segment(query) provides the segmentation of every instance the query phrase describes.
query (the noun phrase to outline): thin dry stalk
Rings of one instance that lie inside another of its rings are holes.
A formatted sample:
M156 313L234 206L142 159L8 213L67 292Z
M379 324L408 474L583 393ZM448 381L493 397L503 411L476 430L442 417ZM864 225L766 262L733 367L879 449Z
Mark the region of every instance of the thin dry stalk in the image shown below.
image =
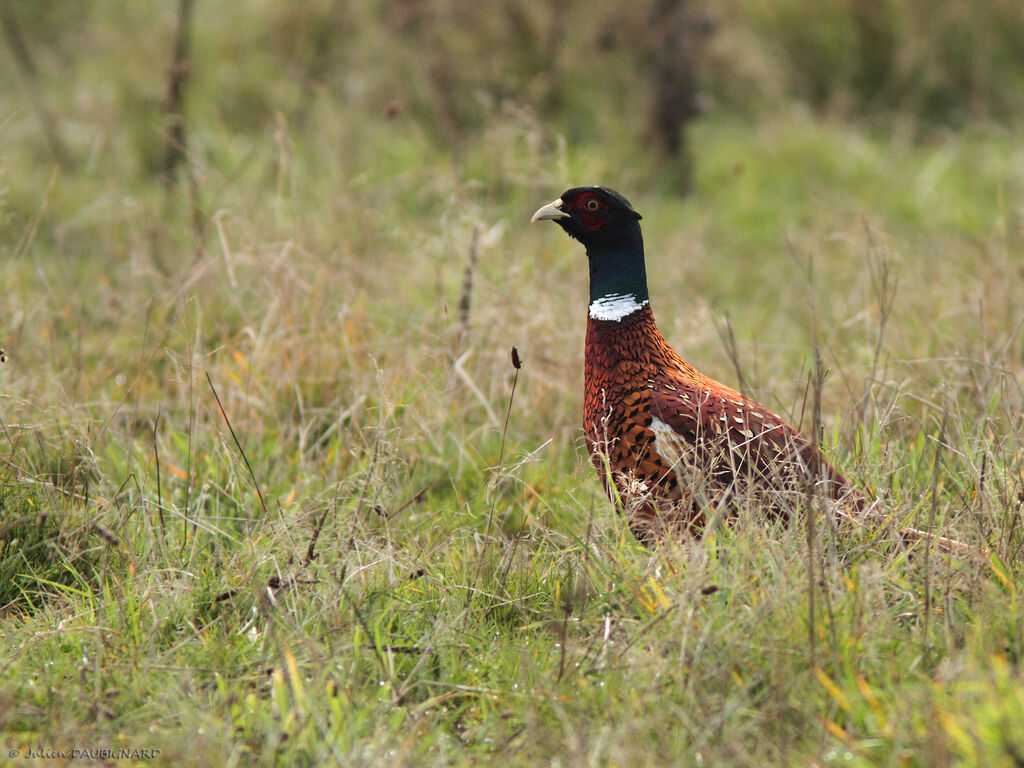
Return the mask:
M188 442L186 462L185 491L184 507L182 517L182 541L179 556L183 556L188 537L189 510L191 498L191 488L193 480L196 420L195 374L194 367L195 340L199 335L198 320L195 334L189 334L188 355L188 375L187 398L188 422Z
M308 545L303 565L308 566L316 558L315 548L320 535L327 516L331 507L326 507L321 515L317 520Z
M899 280L891 274L889 258L875 246L869 226L864 222L868 240L867 247L867 265L872 289L878 306L879 318L878 328L873 351L870 374L865 380L859 410L859 419L862 429L866 423L868 407L871 399L871 391L877 381L886 326L893 309Z
M949 412L948 405L944 408L942 420L933 463L933 469L931 482L929 515L927 529L929 533L934 530L938 504L938 484L939 472L943 457L943 449L945 445L947 424ZM931 614L931 572L930 567L932 538L930 535L925 541L925 550L923 563L924 571L924 596L925 604L922 630L923 634L925 663L928 664L931 654L931 644L929 635Z
M267 509L263 495L250 463L242 446L233 428L229 418L224 408L208 371L205 374L221 415L230 432L232 438L247 470L252 482L262 508L265 518L267 515Z
M805 474L806 486L806 535L808 578L808 627L810 664L812 668L816 666L815 561L816 518L817 514L816 505L817 496L815 492L816 479L808 467ZM821 430L821 395L823 380L822 364L818 340L816 307L811 279L811 263L808 261L807 274L810 290L810 298L812 317L812 329L814 360L812 395L812 425L810 439L813 453L817 454L820 449L819 435Z
M716 325L719 335L725 349L727 356L732 364L737 377L737 389L743 394L748 394L748 389L740 362L738 347L730 320L727 315L721 323Z
M463 275L461 290L457 306L457 324L458 332L457 341L460 352L469 331L474 279L478 259L479 241L479 226L474 226L472 232Z
M566 652L567 624L572 612L572 604L567 594L563 604L563 618L560 629L560 655L558 671L556 679L556 684L561 682L565 670Z
M522 364L517 347L513 346L511 350L511 364L515 370L499 447L499 453L495 468L495 474L502 464L504 451L505 440L519 374ZM483 565L483 553L481 553L473 580L467 592L466 605L466 618L468 621L468 613L469 605L478 582ZM496 503L496 495L492 495L484 539L485 544L490 539Z
M162 497L161 466L158 439L158 432L161 413L159 408L154 422L153 429L153 446L156 472L157 492L158 501L157 508L162 533L165 527Z

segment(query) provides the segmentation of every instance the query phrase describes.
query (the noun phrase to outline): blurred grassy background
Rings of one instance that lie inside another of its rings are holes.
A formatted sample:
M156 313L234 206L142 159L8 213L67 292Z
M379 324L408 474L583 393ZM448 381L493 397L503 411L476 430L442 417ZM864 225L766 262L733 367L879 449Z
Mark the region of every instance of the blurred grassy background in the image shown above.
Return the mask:
M1015 765L1022 755L1021 526L1021 280L1024 274L1024 7L1016 2L813 2L473 3L463 0L306 0L192 5L186 68L171 63L181 3L9 1L2 5L5 72L0 87L0 423L0 725L8 748L158 747L166 764L588 764ZM929 525L991 549L991 564L905 553L868 534L839 542L821 534L818 591L808 597L803 531L746 526L652 554L636 547L604 498L583 453L580 426L586 274L579 250L552 227L528 227L529 214L570 185L615 186L643 212L653 307L670 342L698 366L804 424L808 366L817 340L829 370L823 400L829 453L899 521ZM172 145L167 90L178 72L184 145ZM524 358L506 431L515 344Z

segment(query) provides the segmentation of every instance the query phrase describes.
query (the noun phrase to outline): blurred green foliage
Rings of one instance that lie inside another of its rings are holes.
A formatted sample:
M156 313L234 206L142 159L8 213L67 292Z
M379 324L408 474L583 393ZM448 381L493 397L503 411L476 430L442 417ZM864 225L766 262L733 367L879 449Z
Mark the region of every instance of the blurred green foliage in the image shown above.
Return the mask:
M783 92L818 109L832 109L845 118L876 120L890 116L916 120L924 131L939 126L961 126L974 121L1018 121L1024 110L1024 5L1012 0L938 2L934 0L881 0L843 0L826 3L778 0L767 3L746 2L743 10L756 38L768 47L767 59L775 64L784 81Z
M487 4L464 0L306 0L228 4L195 2L188 111L197 126L212 120L243 136L274 129L278 113L293 123L316 118L317 101L333 100L360 114L411 123L437 145L455 150L511 104L528 109L571 142L646 142L650 132L648 114L660 81L652 60L651 1L633 4L572 1ZM752 115L797 101L836 117L882 125L910 121L914 131L926 134L940 127L993 122L1012 124L1024 115L1024 5L1016 1L847 0L825 3L803 0L699 2L678 0L685 12L674 23L690 28L688 52L697 62L703 108ZM39 71L38 81L20 87L41 89L40 98L62 116L58 125L80 160L90 152L90 124L105 115L131 137L130 161L155 170L162 144L158 127L175 23L176 2L145 4L122 0L67 3L59 0L13 0L5 4L5 18L15 21ZM0 83L0 104L9 117L25 107L14 77Z

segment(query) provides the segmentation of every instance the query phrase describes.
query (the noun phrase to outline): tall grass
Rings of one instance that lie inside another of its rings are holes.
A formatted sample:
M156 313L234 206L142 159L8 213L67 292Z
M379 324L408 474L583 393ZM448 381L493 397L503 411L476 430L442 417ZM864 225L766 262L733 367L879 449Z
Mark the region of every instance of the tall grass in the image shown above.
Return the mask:
M385 110L416 49L399 46L386 67L354 66L393 40L372 9L353 3L354 30L330 3L260 8L245 18L197 3L188 161L203 219L197 238L188 190L159 183L161 74L151 51L170 50L172 13L128 4L92 9L66 47L38 38L46 71L72 73L45 88L76 164L56 174L21 93L0 90L7 118L0 122L0 342L9 359L0 366L0 716L6 749L155 748L164 764L349 764L1011 765L1021 750L1021 502L1020 279L1024 154L1014 139L991 125L919 142L785 106L749 122L717 113L694 125L695 196L673 196L590 83L566 90L565 124L510 98L479 102L446 128L432 123L437 93L414 77L401 107ZM844 536L749 522L652 551L639 547L603 496L583 450L579 426L586 271L580 253L550 228L528 227L529 212L571 184L596 182L619 187L644 215L653 308L673 345L712 376L735 383L811 431L816 409L806 395L817 342L825 375L820 402L824 449L901 524L932 527L990 551L988 559L950 558L869 530ZM328 16L342 45L318 49L304 33ZM152 22L152 32L125 39L115 10ZM513 344L523 357L518 376L507 358Z

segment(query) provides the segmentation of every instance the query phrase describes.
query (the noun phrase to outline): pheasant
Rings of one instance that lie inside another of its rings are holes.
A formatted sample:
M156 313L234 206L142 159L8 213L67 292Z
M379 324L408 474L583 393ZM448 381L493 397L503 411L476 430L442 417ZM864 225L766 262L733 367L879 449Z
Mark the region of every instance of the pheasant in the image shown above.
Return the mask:
M589 452L608 494L626 512L633 535L648 546L667 535L701 532L712 514L731 515L744 508L765 510L776 519L788 518L812 492L847 519L867 501L808 441L780 416L739 392L704 375L671 348L658 329L650 306L639 215L622 195L600 186L570 188L557 200L537 210L531 221L552 220L585 246L589 263L590 299L585 346L584 391L584 429Z

